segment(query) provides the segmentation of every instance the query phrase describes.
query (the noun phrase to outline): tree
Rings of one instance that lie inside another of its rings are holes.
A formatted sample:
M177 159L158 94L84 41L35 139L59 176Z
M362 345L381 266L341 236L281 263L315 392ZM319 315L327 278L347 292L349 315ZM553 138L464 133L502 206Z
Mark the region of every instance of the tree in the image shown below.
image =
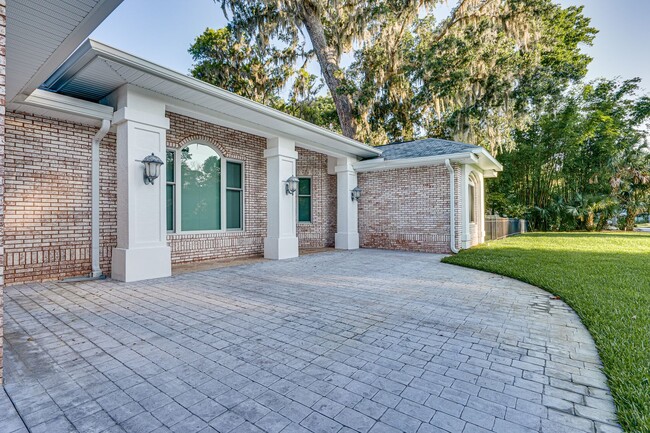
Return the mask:
M548 86L583 74L589 59L579 52L580 43L590 43L595 31L578 8L564 9L547 0L458 0L448 17L437 22L433 9L444 0L304 0L221 0L222 7L230 20L227 30L207 31L190 49L197 62L193 75L247 96L253 92L258 101L276 94L301 67L296 67L295 62L317 60L344 135L374 144L411 139L421 135L438 135L483 144L495 151L509 143L510 130L524 121L529 96L544 83ZM354 53L354 64L346 68L341 61L345 53ZM244 71L240 84L235 82L240 70ZM214 33L223 36L214 44ZM256 87L256 82L269 85Z
M563 92L570 83L582 78L591 59L580 51L581 44L591 44L596 31L582 14L582 8L563 8L547 0L480 2L480 7L465 9L462 1L449 18L439 23L432 14L417 21L411 33L401 37L398 53L392 53L387 41L392 41L382 34L357 55L352 71L362 93L361 104L367 103L369 116L361 116L361 124L367 119L366 131L385 131L388 139L411 139L414 135L437 136L482 145L495 154L514 145L512 131L525 125L529 119L530 106Z
M207 28L202 35L197 37L189 50L195 62L191 71L192 76L248 98L255 101L269 105L277 100L279 91L285 86L293 74L292 65L300 55L300 50L294 46L279 48L272 45L251 44L241 35L236 33L231 26L216 30Z
M639 79L627 80L599 80L592 83L577 85L567 94L554 98L534 115L531 125L516 132L514 138L517 147L499 156L505 168L503 174L491 183L491 193L496 197L488 199L488 203L494 203L497 211L506 214L518 213L528 218L537 230L602 229L608 220L624 210L627 216L626 223L628 230L633 226L634 218L647 207L650 184L650 159L647 146L650 116L650 98L639 95Z

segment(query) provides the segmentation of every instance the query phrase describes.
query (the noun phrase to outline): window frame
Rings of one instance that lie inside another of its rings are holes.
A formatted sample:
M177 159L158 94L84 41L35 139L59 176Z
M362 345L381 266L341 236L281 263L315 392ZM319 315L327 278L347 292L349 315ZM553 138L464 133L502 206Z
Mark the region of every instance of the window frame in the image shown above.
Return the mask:
M473 180L470 179L468 183L468 202L469 224L476 224L476 186Z
M165 154L165 161L167 161L167 153L170 152L173 154L174 160L173 178L171 182L167 179L167 172L165 169L165 178L166 176L165 188L167 191L167 187L171 185L173 193L172 194L172 207L173 221L171 230L167 229L168 234L176 232L177 222L178 215L176 211L177 209L176 195L177 185L177 166L176 162L178 158L178 154L175 149L167 148ZM167 197L167 193L165 190L165 200ZM167 203L164 204L167 206Z
M234 158L226 158L220 150L213 144L204 140L194 140L179 147L167 147L166 151L174 151L174 175L174 230L166 232L171 235L212 234L237 232L241 232L245 231L245 198L246 194L245 181L245 162ZM221 228L216 230L182 230L182 225L181 221L182 215L182 188L178 187L181 174L181 160L180 153L187 147L194 144L205 145L215 151L220 158L221 163L220 184L220 208ZM227 229L226 193L227 171L227 162L241 163L242 187L242 207L241 228Z
M314 216L313 212L314 198L314 193L313 176L302 176L298 175L298 180L305 179L310 179L310 192L309 196L310 200L310 221L300 221L300 207L299 205L300 201L300 197L307 197L306 195L301 195L299 189L299 184L296 193L296 220L297 224L306 225L313 224Z
M225 231L232 232L239 232L245 230L245 170L245 165L244 161L232 158L226 158L224 159L226 170L222 170L226 176L227 176L227 166L229 162L240 164L241 168L241 189L233 188L229 188L227 185L227 177L225 179L224 184L224 198L223 209L225 217L224 219L225 223ZM234 190L241 191L240 205L241 207L241 215L240 228L227 228L227 193L228 189Z

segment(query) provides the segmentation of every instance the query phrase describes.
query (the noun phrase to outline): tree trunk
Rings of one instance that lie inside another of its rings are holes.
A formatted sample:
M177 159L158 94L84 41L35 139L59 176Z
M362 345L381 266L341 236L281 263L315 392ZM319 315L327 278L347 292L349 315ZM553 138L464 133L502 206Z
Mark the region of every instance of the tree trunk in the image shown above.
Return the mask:
M638 212L637 210L632 208L628 208L625 220L625 231L633 231L636 219L637 214L638 216Z
M311 41L324 78L334 102L342 129L343 135L352 138L356 138L357 125L353 115L353 108L352 101L349 95L340 93L341 83L342 71L339 65L339 59L335 50L328 46L323 26L317 11L307 5L302 8L302 20Z
M586 224L586 230L591 231L595 230L595 213L592 211L588 211L587 215Z

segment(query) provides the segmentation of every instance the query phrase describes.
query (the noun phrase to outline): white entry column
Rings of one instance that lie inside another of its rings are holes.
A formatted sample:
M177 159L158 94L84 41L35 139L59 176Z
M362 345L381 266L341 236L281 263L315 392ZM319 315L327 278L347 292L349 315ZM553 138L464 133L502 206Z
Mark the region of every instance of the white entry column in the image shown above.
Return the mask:
M298 241L296 227L297 220L296 197L297 191L294 195L286 193L286 180L296 175L296 163L298 155L295 149L295 141L281 137L267 139L267 148L264 153L267 164L267 236L264 240L264 257L270 259L285 259L299 256Z
M117 245L112 254L112 278L122 281L134 281L171 276L171 249L167 246L166 235L166 206L164 166L160 170L161 176L151 184L144 184L144 166L140 161L147 156L153 154L165 162L166 146L166 131L169 127L169 120L165 116L165 104L146 96L127 86L117 90L111 98L117 109L113 119L117 129Z
M337 232L335 235L335 248L350 250L359 248L358 217L358 205L356 201L352 201L351 196L352 191L357 185L357 174L353 167L353 163L356 162L353 158L338 158L335 170L337 175Z

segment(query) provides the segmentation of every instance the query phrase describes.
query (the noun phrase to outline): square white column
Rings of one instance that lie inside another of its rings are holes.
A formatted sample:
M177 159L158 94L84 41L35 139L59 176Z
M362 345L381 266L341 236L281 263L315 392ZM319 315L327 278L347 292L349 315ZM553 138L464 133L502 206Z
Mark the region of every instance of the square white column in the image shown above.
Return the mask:
M160 177L152 184L144 184L144 165L139 161L152 153L165 162L166 148L166 131L169 127L169 121L164 115L164 104L132 94L124 89L119 96L120 106L113 119L117 129L117 247L112 250L112 278L125 282L171 276L171 249L167 246L166 219L165 172L164 165L160 169ZM137 100L136 107L126 106L128 92L128 102Z
M471 247L470 218L469 211L470 213L469 204L469 175L472 168L465 164L461 169L460 195L461 211L461 249L467 249Z
M337 232L335 235L335 248L350 250L359 248L358 217L358 203L350 198L352 191L357 185L357 174L353 167L354 159L350 158L339 158L335 169L337 176Z
M298 155L295 149L295 142L281 137L267 139L267 148L264 153L267 164L267 236L264 240L264 257L270 259L284 259L297 257L299 253L296 225L297 221L297 190L294 195L286 194L286 180L296 175L296 163Z
M478 204L479 216L477 221L479 233L479 243L485 243L485 215L486 211L485 206L485 179L484 175L482 171L476 171L477 176L479 183L477 191L479 195L479 200Z

